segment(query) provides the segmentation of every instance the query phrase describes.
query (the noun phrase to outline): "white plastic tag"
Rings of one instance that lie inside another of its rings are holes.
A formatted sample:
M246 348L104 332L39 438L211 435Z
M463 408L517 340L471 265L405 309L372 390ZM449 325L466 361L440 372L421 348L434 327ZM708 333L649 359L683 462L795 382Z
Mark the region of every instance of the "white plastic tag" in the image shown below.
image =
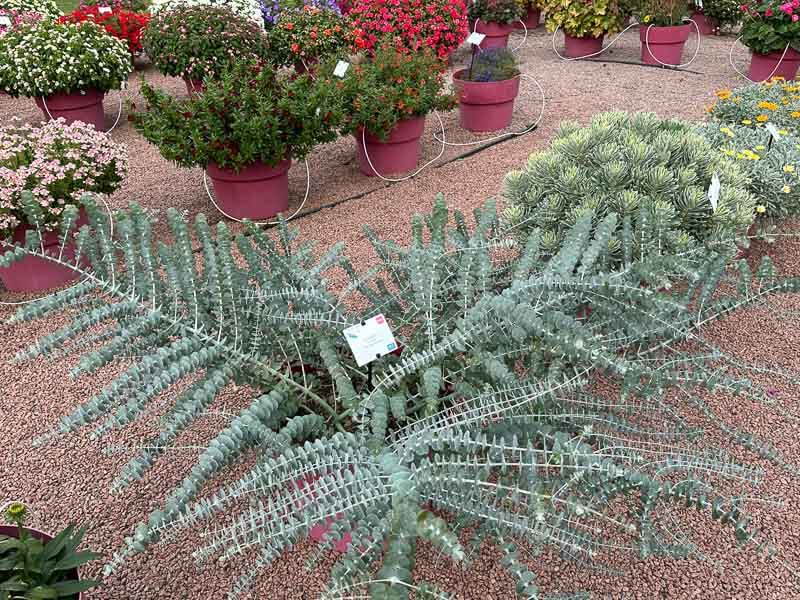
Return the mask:
M775 141L779 141L780 139L780 134L776 126L772 123L767 123L766 126L767 131L772 135L772 137Z
M486 36L484 34L476 32L472 32L466 40L467 43L475 46L479 46L482 43Z
M712 179L708 192L708 198L711 204L713 212L716 212L718 204L719 196L721 188L721 183L718 174L714 172Z
M342 78L344 77L348 69L349 69L350 63L343 61L338 61L338 62L333 72L333 75Z
M377 359L395 350L397 345L391 330L383 314L379 314L361 323L350 327L344 330L344 334L359 367L364 366Z
M696 7L698 10L702 10L703 8L703 1L701 0L695 0L694 3Z
M11 26L11 21L9 17L5 15L0 15L0 26L9 27Z
M108 6L100 6L102 7L98 7L98 13L103 14L112 13L112 8Z

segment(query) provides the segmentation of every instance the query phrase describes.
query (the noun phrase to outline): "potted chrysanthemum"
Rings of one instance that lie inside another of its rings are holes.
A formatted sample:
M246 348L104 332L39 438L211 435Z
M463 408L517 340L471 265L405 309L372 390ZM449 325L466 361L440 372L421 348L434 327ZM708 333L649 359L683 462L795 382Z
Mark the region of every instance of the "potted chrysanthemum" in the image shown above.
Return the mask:
M213 184L217 203L225 214L236 219L260 219L272 217L288 208L288 172L292 159L303 159L316 145L335 139L340 119L340 94L330 78L306 74L292 78L285 73L276 73L271 66L251 62L237 64L217 79L207 79L204 93L179 99L144 84L141 91L148 104L147 110L132 115L133 124L166 158L182 166L205 168Z
M61 118L37 127L15 120L0 130L0 239L0 254L4 253L2 240L13 239L17 244L25 242L29 230L34 234L38 247L45 254L70 259L76 255L70 234L86 221L86 213L76 210L73 230L66 232L60 229L63 214L68 206L80 207L81 198L87 193L111 194L120 186L127 169L127 155L124 147L113 142L109 135L81 122L67 123ZM56 264L44 257L28 256L0 269L0 277L6 289L13 291L36 291L58 286L76 278L75 272ZM33 204L24 202L27 195Z
M114 89L120 89L132 70L130 56L126 43L107 34L100 26L93 23L62 23L44 21L38 24L18 27L0 38L0 89L12 96L33 97L46 116L54 118L63 117L68 123L77 120L92 124L98 129L105 129L104 113L102 104L105 93Z
M372 56L356 62L347 72L341 83L345 109L343 132L355 136L359 166L362 173L369 176L409 172L415 167L421 154L420 139L424 130L425 116L435 110L449 110L455 106L455 97L444 92L444 65L431 50L425 49L413 54L398 51L393 44L385 44L374 51Z
M470 29L486 36L479 46L480 50L507 46L509 34L514 31L514 25L524 16L525 12L517 0L474 0L468 4L467 14L470 24Z
M169 10L163 10L154 15L145 31L142 41L145 51L161 74L184 78L189 94L203 89L203 80L207 78L215 79L230 69L232 64L244 60L266 60L269 55L266 35L263 28L248 18L234 13L229 7L201 5L194 6L177 6Z
M595 0L589 3L582 0L545 0L545 24L548 31L563 30L565 41L565 56L572 58L580 58L597 54L602 50L604 36L621 30L626 16L617 0Z
M460 123L464 128L474 132L496 131L510 126L513 115L514 101L519 92L520 73L515 55L506 48L493 48L478 53L468 68L456 71L453 76L454 85L459 101Z

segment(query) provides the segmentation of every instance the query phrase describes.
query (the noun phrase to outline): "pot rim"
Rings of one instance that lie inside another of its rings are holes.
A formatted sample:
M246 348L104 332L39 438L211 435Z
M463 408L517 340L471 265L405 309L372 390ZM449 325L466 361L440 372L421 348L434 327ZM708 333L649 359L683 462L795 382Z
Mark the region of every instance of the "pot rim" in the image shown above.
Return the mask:
M517 80L521 78L522 73L519 73L515 76L511 78L507 79L492 81L472 81L460 78L458 75L467 71L467 68L463 68L458 70L453 73L453 80L465 85L496 85L505 83L511 81Z
M256 161L244 167L237 173L232 169L220 167L213 161L209 161L206 167L206 171L211 180L224 181L243 182L270 179L280 176L287 172L291 166L292 162L291 158L286 158L276 165L271 167L260 161Z

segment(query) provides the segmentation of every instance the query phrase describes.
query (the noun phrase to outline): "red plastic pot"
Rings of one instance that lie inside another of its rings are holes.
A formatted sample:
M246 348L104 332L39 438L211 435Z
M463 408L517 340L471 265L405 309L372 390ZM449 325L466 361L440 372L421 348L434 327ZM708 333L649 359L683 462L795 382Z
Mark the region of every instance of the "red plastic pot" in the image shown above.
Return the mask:
M20 260L13 263L8 267L0 267L0 280L7 291L14 292L24 292L41 291L61 286L78 278L79 274L73 270L43 258L28 255ZM60 240L60 231L45 232L42 236L46 254L58 258L61 247ZM23 223L15 229L12 238L14 242L21 245L25 242L26 232L33 227ZM61 255L64 260L72 261L75 257L76 248L73 243L67 241ZM89 222L84 209L81 209L75 226L76 230ZM4 252L1 245L0 252Z
M273 217L279 213L288 210L288 171L291 165L291 159L286 159L273 168L260 162L247 166L238 173L232 170L221 168L214 163L207 164L207 173L212 181L217 204L230 217L255 220Z
M689 24L674 26L660 27L640 25L641 60L644 64L677 66L682 63L681 58L685 44L694 27Z
M569 58L579 58L586 57L599 53L603 48L603 40L604 36L596 37L586 37L578 38L565 34L565 56Z
M519 92L520 76L507 80L501 81L481 82L467 81L462 78L466 75L467 69L462 69L453 74L454 85L459 98L459 112L461 126L470 131L477 132L495 131L504 129L510 125L513 117L514 101Z
M792 48L788 48L785 53L783 51L779 51L768 54L760 54L752 51L750 67L748 72L748 76L752 81L757 82L765 81L773 77L783 77L786 81L795 79L800 65L800 54Z
M314 525L310 530L309 537L318 542L322 541L330 530L330 525L334 522L334 518L327 518L325 522ZM342 537L334 543L334 548L337 552L344 553L346 552L352 540L351 534L347 531ZM299 479L295 482L297 487L302 491L307 486L312 488L316 478L310 476L304 479ZM315 497L316 493L312 489L311 492ZM341 515L337 515L336 519L341 518ZM303 508L300 505L299 509Z
M541 10L533 8L528 8L526 15L521 19L522 23L519 22L514 23L514 28L520 30L526 28L530 31L539 27L541 18ZM522 22L524 24L524 28Z
M701 35L714 35L717 28L715 22L703 13L695 10L691 13L690 20L696 25L698 30Z
M390 133L387 139L383 141L369 132L359 129L355 134L358 161L360 172L368 176L407 173L415 168L421 155L421 146L420 139L424 131L425 123L424 117L415 117L400 121Z
M205 87L203 84L202 80L198 80L185 77L183 77L186 86L187 92L190 96L193 95L199 94L205 91Z
M65 93L54 94L45 98L36 97L34 101L47 118L64 118L68 124L78 121L93 125L99 131L105 131L106 127L103 105L104 92L92 89L83 92Z
M503 24L492 22L487 22L479 20L470 24L470 31L476 31L486 36L479 46L480 50L495 48L507 47L509 35L515 30L514 24ZM472 51L478 51L476 47Z
M25 531L34 538L46 543L51 541L54 538L51 535L32 528L24 527ZM17 526L4 525L0 525L0 536L6 536L19 539L19 534ZM68 574L68 579L79 580L79 573L77 569L73 569ZM77 596L77 600L83 600L84 596L81 592Z

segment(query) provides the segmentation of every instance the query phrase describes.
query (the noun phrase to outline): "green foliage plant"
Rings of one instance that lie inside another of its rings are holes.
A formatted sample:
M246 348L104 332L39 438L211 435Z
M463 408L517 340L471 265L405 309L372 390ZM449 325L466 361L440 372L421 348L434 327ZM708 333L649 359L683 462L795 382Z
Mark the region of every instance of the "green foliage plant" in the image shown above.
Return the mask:
M269 60L268 40L262 27L243 16L238 15L225 6L179 6L170 10L161 11L153 15L142 37L142 47L161 74L197 80L219 77L238 61Z
M239 17L248 19L257 25L263 27L264 22L261 10L261 4L260 0L150 0L150 5L149 10L153 15L192 7L198 7L202 6L227 9Z
M682 0L641 0L635 11L639 16L642 23L648 26L661 27L684 25L689 13L688 4Z
M763 2L746 3L742 5L743 15L743 21L741 31L741 42L755 53L768 54L775 52L783 53L787 48L800 49L800 11L790 2L780 2L773 0Z
M147 102L147 109L132 116L133 125L149 141L155 145L166 159L185 167L199 166L204 167L211 161L221 167L237 171L258 161L273 167L288 157L303 158L318 144L335 139L342 115L341 96L331 78L304 76L292 79L264 64L239 63L217 80L206 79L206 90L202 93L179 99L143 83L142 94Z
M587 213L593 213L599 222L608 214L633 217L645 227L645 231L634 231L633 235L644 240L636 249L637 258L649 253L685 251L698 245L733 244L736 238L744 234L752 222L756 202L747 189L746 175L735 163L718 152L686 123L674 120L663 120L651 113L610 112L597 115L586 128L570 122L562 124L549 148L531 155L523 169L508 173L505 182L505 195L509 203L505 213L507 223L523 237L527 231L540 231L543 249L550 253L558 252L571 226ZM621 228L609 240L613 261L623 261ZM713 209L707 194L715 173L721 181L718 205ZM660 232L657 237L649 234L656 230Z
M290 66L304 63L309 66L318 61L335 57L344 52L352 42L352 32L345 18L333 10L304 4L303 7L286 9L281 12L280 20L268 29L268 35L271 60L278 65Z
M450 111L456 104L455 95L445 91L445 66L431 49L423 48L414 53L399 52L392 44L384 44L375 50L371 57L359 56L348 70L339 85L344 104L347 108L342 129L343 133L356 133L363 128L384 140L401 120L423 116L435 111ZM321 68L323 73L333 73L334 62Z
M713 24L718 34L722 31L735 29L742 21L742 13L739 0L709 0L702 3L702 12Z
M773 374L777 371L734 358L701 337L705 324L776 294L800 291L799 279L778 277L768 258L752 271L745 260L729 270L732 248L639 254L634 230L662 236L646 214L582 214L565 234L557 252L543 250L543 230L533 230L522 245L505 231L492 201L468 216L448 210L441 196L430 213L413 218L411 243L402 245L366 229L377 261L359 273L346 257L343 243L319 251L282 222L272 233L251 225L235 238L223 221L213 231L201 214L191 227L169 210L170 243L155 242L149 217L137 206L116 215L113 238L107 217L86 198L90 224L81 230L76 244L93 267L71 264L83 277L77 286L21 307L11 321L18 324L67 309L72 320L16 355L18 361L35 360L55 352L80 354L72 376L91 374L124 354L131 363L120 375L33 442L39 446L77 429L88 429L95 440L159 413L158 432L140 447L108 446L106 451L130 453L130 459L112 485L117 490L136 483L160 460L169 460L181 434L215 410L215 398L232 383L251 391L252 400L218 429L184 479L132 533L106 568L109 574L150 545L207 526L195 558L223 562L245 552L254 559L229 594L239 598L280 553L307 535L314 524L334 518L320 554L349 531L353 543L337 560L322 599L367 596L376 600L447 597L445 592L412 576L417 546L425 540L461 564L483 540L497 541L521 599L540 594L535 575L522 561L515 540L524 539L530 552L553 548L582 563L596 563L607 546L606 531L626 536L625 546L648 556L684 556L693 550L686 531L657 517L667 503L691 507L728 528L739 542L769 557L777 548L750 524L741 499L717 490L716 481L759 482L764 474L715 447L697 447L705 428L718 428L743 448L795 473L779 451L748 433L735 430L697 394L710 389L774 406L769 396L741 375L742 370ZM393 328L402 352L381 357L369 368L356 365L342 330L382 313ZM676 397L702 409L706 423L685 419ZM1 257L0 265L39 251L31 243ZM621 222L621 262L609 250ZM347 276L336 288L328 282L333 271ZM208 488L233 470L235 482ZM206 525L220 513L225 524ZM588 301L593 312L577 316Z
M471 0L467 6L467 16L471 21L479 20L484 23L512 24L522 18L525 12L517 0Z
M595 38L620 31L627 16L620 3L616 0L595 0L588 2L581 0L545 0L545 24L547 31L552 32L560 28L567 35L577 38Z
M17 526L17 537L0 535L0 600L31 600L62 599L77 600L79 594L100 584L97 580L77 580L77 568L98 558L99 554L88 551L76 551L85 534L85 528L76 529L72 524L64 529L51 540L44 542L35 536L24 526L27 513L26 505L13 501L5 510L5 519Z

